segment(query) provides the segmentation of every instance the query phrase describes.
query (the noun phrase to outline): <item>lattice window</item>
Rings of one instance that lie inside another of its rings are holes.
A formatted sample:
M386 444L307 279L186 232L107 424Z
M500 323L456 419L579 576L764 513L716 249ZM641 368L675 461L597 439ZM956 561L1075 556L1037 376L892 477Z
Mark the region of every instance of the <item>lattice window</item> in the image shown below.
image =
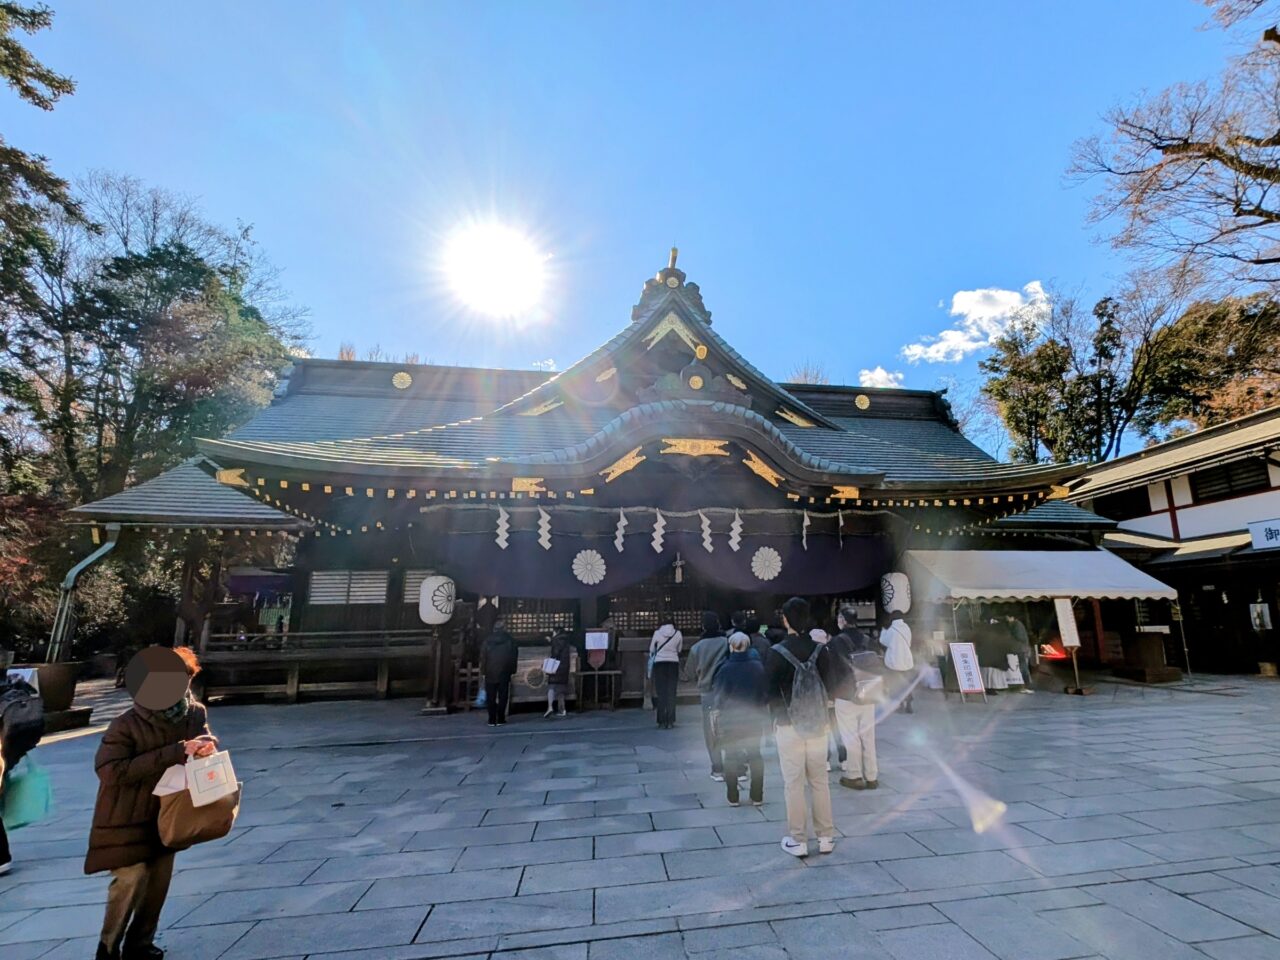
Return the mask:
M433 575L435 571L427 569L410 569L405 571L404 584L403 603L418 605L421 586L426 577Z
M385 571L314 571L311 575L308 601L310 605L382 604L386 601L389 573Z
M1198 503L1214 501L1268 489L1270 484L1266 462L1258 457L1234 462L1193 473L1190 480L1194 500Z

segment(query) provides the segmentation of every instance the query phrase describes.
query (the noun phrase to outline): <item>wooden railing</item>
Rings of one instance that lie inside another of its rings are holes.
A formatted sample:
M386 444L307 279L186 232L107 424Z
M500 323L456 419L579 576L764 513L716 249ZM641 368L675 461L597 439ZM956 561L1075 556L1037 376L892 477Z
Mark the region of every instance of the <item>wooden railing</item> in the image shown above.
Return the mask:
M210 653L324 650L376 650L404 647L422 647L432 642L436 635L432 629L419 629L269 633L212 633L201 645L200 653Z

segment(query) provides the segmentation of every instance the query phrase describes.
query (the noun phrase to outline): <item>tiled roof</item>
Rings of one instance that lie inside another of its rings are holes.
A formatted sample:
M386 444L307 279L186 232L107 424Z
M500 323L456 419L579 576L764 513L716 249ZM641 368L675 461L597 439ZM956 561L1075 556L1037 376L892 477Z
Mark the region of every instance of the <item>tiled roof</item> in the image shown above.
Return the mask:
M1117 526L1117 522L1062 500L1051 500L1034 507L1026 512L1005 517L995 521L995 526L1000 527L1036 528L1051 529L1056 527L1087 528L1103 530L1109 530Z
M219 482L213 474L215 467L197 458L185 462L152 479L98 501L74 508L69 512L80 519L154 526L209 525L218 524L251 528L293 529L307 526L306 522L258 501L232 486Z

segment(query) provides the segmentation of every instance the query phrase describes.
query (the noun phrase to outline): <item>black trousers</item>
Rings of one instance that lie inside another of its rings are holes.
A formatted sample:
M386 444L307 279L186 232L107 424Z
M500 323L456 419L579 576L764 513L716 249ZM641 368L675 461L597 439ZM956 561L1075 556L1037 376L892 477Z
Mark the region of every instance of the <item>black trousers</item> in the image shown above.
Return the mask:
M485 688L489 723L506 723L510 686L510 678L500 682L492 683L486 682Z
M672 661L660 661L654 663L652 677L654 688L654 700L656 712L656 721L659 726L664 727L674 725L676 718L676 694L679 675L679 663Z
M0 864L8 863L11 859L11 854L7 836L2 820L0 820Z
M750 798L753 803L763 802L764 765L761 750L761 738L758 732L752 735L744 736L727 735L723 741L724 773L727 798L730 803L739 803L739 787L738 780L745 769L750 771Z

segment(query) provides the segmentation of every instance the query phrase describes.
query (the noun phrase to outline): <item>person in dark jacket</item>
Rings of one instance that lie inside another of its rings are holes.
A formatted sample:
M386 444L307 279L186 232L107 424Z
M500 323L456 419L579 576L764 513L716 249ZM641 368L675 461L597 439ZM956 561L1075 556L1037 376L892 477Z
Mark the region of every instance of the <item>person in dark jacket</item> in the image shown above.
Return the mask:
M887 671L871 639L856 626L856 616L853 610L845 608L840 611L837 622L840 631L829 644L837 673L842 677L833 694L837 728L846 753L842 766L841 785L854 790L876 789L878 785L878 770L875 739L875 703L883 694Z
M804 738L792 728L789 712L795 669L776 649L771 649L764 666L769 703L776 732L777 751L784 784L789 833L781 841L782 849L794 857L808 856L807 829L809 813L804 791L807 784L812 800L812 818L821 853L831 853L835 848L834 826L827 770L827 733ZM809 605L803 598L793 597L783 605L782 616L787 635L775 646L783 647L800 663L805 664L818 646L809 633L811 625ZM823 645L816 657L816 668L825 688L831 688L839 680L832 671L830 651Z
M493 630L486 639L481 652L481 667L484 674L489 726L505 725L506 721L511 680L518 666L518 651L516 641L505 629L505 622L500 618L495 621Z
M0 875L6 874L11 870L12 858L9 843L2 819L0 819ZM5 786L6 764L4 757L3 736L3 728L0 726L0 806L2 806L3 791Z
M104 922L97 949L96 960L161 960L165 953L154 945L154 938L172 875L174 852L161 843L158 825L160 799L152 794L165 771L192 756L205 757L217 750L217 742L208 729L206 709L190 695L190 681L200 668L191 648L165 649L154 647L142 649L127 671L127 684L135 699L133 707L110 722L94 759L99 785L84 868L86 875L109 869L113 877L108 890ZM173 666L186 671L186 686L179 699L162 709L155 690L173 692L173 676L182 677ZM159 670L166 672L159 680L148 675ZM178 663L166 665L170 657Z
M762 806L764 773L761 745L767 719L767 699L763 665L754 655L749 637L745 633L736 632L728 639L729 651L727 657L716 672L712 686L716 734L723 753L723 770L728 802L732 806L739 806L739 779L748 769L750 773L750 798L754 806Z
M728 642L721 629L718 617L714 612L707 611L702 616L703 629L701 637L691 648L682 670L682 679L686 681L695 680L699 691L703 723L704 741L710 761L710 777L718 782L724 778L722 754L712 729L711 714L713 706L712 681L717 670L726 659L728 652Z
M559 669L553 674L548 676L547 710L543 718L563 718L567 715L566 704L570 681L571 661L575 648L572 634L566 630L561 630L551 640L549 658L559 661Z

